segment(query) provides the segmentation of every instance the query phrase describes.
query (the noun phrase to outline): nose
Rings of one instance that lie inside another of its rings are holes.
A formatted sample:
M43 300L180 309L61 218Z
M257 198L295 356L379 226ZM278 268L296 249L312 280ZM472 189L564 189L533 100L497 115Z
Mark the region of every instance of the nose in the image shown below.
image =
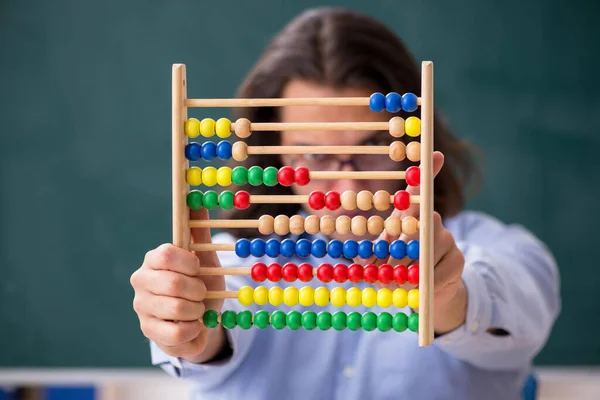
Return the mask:
M333 179L331 182L332 187L331 190L341 193L345 191L352 191L357 192L361 190L361 188L367 185L361 185L361 180L351 179ZM346 162L339 171L354 171L353 166Z

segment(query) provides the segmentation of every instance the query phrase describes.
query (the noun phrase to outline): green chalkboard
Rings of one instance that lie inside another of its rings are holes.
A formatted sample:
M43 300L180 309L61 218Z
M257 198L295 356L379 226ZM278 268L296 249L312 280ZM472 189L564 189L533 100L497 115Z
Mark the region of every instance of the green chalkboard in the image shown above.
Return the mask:
M146 251L171 238L170 112L172 63L186 63L190 97L226 97L232 94L271 37L303 8L320 4L316 1L286 2L115 1L85 2L74 0L37 1L11 0L0 3L0 343L0 367L87 366L110 367L149 366L149 351L131 306L133 295L128 278L140 264ZM382 19L404 38L418 58L435 61L436 103L458 133L480 147L486 155L485 185L471 204L508 222L521 222L544 240L555 253L562 271L563 312L546 347L536 362L540 364L600 364L598 276L595 237L600 221L596 206L600 197L600 170L594 150L600 145L599 94L600 30L593 16L599 15L600 7L593 2L535 1L349 1L327 3L347 6ZM223 110L214 110L215 116L227 116Z

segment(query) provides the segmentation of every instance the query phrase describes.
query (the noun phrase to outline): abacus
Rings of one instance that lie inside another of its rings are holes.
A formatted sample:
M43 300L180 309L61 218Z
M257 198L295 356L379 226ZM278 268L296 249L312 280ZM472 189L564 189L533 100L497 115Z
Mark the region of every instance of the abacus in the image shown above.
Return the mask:
M365 288L287 287L244 286L237 291L207 291L206 298L237 298L242 305L309 306L351 306L412 308L413 313L365 312L289 311L259 312L225 310L221 312L206 310L202 322L211 329L216 327L248 329L342 329L391 332L413 331L418 333L418 346L429 346L434 340L433 323L433 63L422 62L421 98L412 93L374 93L368 97L316 98L187 99L186 64L174 64L172 71L172 127L173 245L192 251L232 251L241 259L251 257L311 257L354 258L385 260L389 258L419 260L414 266L393 265L327 264L257 263L249 267L201 268L200 275L249 275L254 282L309 282L315 279L321 282L411 283L416 286L412 289ZM375 112L414 112L420 107L420 118L394 116L387 122L341 123L260 123L242 118L234 121L223 118L188 118L188 107L281 107L287 105L331 105L364 106ZM412 166L403 171L314 171L301 167L223 167L219 168L190 166L191 161L216 159L242 161L250 155L271 154L308 154L380 154L398 162L407 159L420 162L419 166ZM389 146L248 146L243 140L262 131L311 130L386 130L395 138L420 136L420 141L395 141ZM406 210L413 204L419 204L419 217L356 217L263 215L254 220L190 220L190 209L243 209L258 203L288 203L307 204L312 209ZM306 185L313 179L384 179L405 180L407 186L420 186L420 195L412 195L405 189L392 194L382 190L372 193L367 191L338 193L313 191L308 195L253 195L247 190L223 190L219 193L211 187L244 186ZM277 239L240 239L234 244L190 243L190 229L197 228L254 228L263 235L352 233L357 236L386 232L393 237L418 234L418 240L402 241L339 240ZM189 140L199 137L211 138L216 135L221 141L198 143ZM205 192L190 188L200 185L210 187ZM242 141L231 143L228 139L233 133Z

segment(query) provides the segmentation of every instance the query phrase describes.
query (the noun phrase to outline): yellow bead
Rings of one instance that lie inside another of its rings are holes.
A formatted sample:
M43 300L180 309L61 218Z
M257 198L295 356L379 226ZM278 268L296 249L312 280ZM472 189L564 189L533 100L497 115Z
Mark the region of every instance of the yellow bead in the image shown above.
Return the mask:
M327 287L319 287L315 290L314 301L317 306L325 306L329 304L329 291Z
M201 178L204 184L205 185L211 187L209 186L214 186L217 182L217 169L214 167L210 166L205 168L202 171L202 178Z
M198 186L202 184L202 171L203 170L198 167L190 167L186 172L186 179L187 183L193 186Z
M216 180L218 185L225 187L226 186L230 186L232 183L232 169L229 167L220 167L217 172Z
M303 306L310 306L314 303L315 291L313 287L309 286L303 286L299 291L299 303Z
M352 287L347 290L346 296L346 300L347 304L353 307L357 307L361 305L362 301L362 293L360 289L356 287Z
M280 287L275 286L269 289L269 302L274 306L280 306L283 302L283 296L284 290Z
M229 119L225 118L221 118L216 121L216 125L215 130L218 137L223 138L228 138L231 134L231 122Z
M297 287L290 286L285 289L283 295L283 299L284 303L288 306L294 306L298 304L299 298L299 291Z
M414 116L413 116L406 118L405 125L405 130L407 135L412 137L416 137L420 135L421 131L421 122L419 118Z
M403 308L407 306L407 302L408 302L407 298L408 294L407 290L403 288L398 288L393 291L393 303L394 307L401 308Z
M198 119L194 118L189 118L189 119L185 121L184 128L185 133L188 137L193 138L197 137L200 133L200 122Z
M200 133L205 137L212 137L215 133L215 123L214 119L210 118L204 118L200 123Z
M377 303L377 291L373 288L369 287L362 290L362 304L367 307L374 307Z
M419 290L415 288L416 289L411 289L408 293L408 297L407 302L409 307L416 309L419 307Z
M253 303L254 299L254 290L252 287L248 286L242 286L238 291L238 300L242 305L247 306L251 305Z
M254 302L258 305L262 306L267 304L269 300L269 291L267 287L263 286L258 286L254 291Z
M336 307L343 307L346 303L346 292L345 288L341 287L336 287L331 290L331 304Z
M393 302L392 299L392 291L388 288L383 288L378 291L377 298L377 303L380 307L385 308L387 308L391 306Z

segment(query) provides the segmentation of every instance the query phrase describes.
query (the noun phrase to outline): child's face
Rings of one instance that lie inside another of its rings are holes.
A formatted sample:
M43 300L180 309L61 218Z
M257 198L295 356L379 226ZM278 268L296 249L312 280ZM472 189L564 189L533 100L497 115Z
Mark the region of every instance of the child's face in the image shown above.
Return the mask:
M294 131L282 132L282 146L300 146L311 145L334 146L360 146L367 145L388 146L395 139L386 131L359 131L355 130L341 131ZM291 106L281 108L281 122L388 122L393 115L385 112L380 113L372 112L368 106L357 107L349 106ZM341 161L354 160L354 165L346 162L341 170L353 170L357 167L362 170L373 171L388 171L405 169L401 164L391 161L388 155L359 155L345 154L341 155L282 155L283 164L294 167L303 166L311 170L327 170L340 171ZM313 180L306 186L292 185L291 189L297 194L306 195L315 190L324 192L335 191L341 194L346 191L358 192L364 190L374 193L382 189L392 194L405 186L405 181L385 180L356 180L334 179L332 180ZM282 97L369 97L373 91L357 89L336 89L319 86L309 82L293 81L286 88ZM367 211L357 209L350 211L342 209L332 210L325 208L313 211L306 203L303 208L311 215L330 215L336 218L341 215L355 216L362 215L368 218L374 215L380 215L384 220L390 215L393 205L386 211L378 211L373 208ZM359 238L349 235L341 236L334 233L335 238L342 240L353 238L357 240L374 238L368 235Z

